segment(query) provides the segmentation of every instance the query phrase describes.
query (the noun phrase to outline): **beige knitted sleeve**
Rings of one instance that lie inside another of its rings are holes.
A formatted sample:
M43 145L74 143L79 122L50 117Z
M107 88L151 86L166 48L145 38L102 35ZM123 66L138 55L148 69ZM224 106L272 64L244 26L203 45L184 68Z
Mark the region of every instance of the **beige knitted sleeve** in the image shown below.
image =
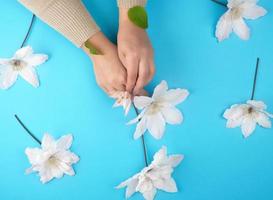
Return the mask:
M117 0L118 7L125 8L130 8L136 6L141 6L145 7L147 0Z
M86 9L81 0L17 0L36 15L43 21L63 35L78 47L81 47L84 43L86 41L93 35L100 30L91 16Z

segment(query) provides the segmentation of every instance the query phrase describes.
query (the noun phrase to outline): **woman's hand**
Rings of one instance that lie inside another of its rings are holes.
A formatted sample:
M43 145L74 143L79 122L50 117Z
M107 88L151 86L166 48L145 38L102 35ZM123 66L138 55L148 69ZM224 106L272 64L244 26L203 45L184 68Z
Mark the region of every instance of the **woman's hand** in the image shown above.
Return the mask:
M148 84L151 80L153 76L155 71L153 55L153 49L148 36L145 30L138 27L132 23L128 17L128 9L120 8L119 11L119 20L118 43L118 54L121 61L127 71L126 90L131 93L137 95L140 93L144 86Z
M100 32L98 32L93 36L89 39L89 43L102 53L102 55L94 55L90 54L89 50L83 45L83 49L86 53L91 59L93 63L94 71L97 83L109 96L115 91L125 91L126 87L126 70L120 61L118 56L117 47L112 43Z

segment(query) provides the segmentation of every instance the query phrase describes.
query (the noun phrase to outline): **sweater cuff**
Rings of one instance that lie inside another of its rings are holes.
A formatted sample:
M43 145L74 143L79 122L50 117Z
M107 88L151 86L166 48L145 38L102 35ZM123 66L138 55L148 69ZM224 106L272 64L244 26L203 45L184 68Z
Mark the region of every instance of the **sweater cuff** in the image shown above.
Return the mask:
M147 0L117 0L118 7L125 8L131 8L135 6L140 6L145 7L145 6L147 2Z
M81 47L84 43L86 41L96 33L100 30L91 16L86 9L81 0L18 0L22 4L36 15L43 21L63 35L78 47Z

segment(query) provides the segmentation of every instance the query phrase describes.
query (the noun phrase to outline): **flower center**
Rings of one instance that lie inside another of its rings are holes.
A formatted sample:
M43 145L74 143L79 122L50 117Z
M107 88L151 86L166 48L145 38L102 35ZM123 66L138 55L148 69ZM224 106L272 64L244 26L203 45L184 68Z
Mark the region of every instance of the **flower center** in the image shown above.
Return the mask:
M161 106L159 103L153 102L149 108L148 112L147 110L147 114L148 114L152 115L156 113L160 110Z
M249 107L248 110L249 115L250 114L254 111L253 107Z
M15 71L19 71L23 69L26 65L27 64L23 61L18 59L14 59L10 61L11 66L12 64L12 69Z
M233 21L234 20L239 19L242 15L242 8L238 7L234 8L232 8L231 11Z
M54 156L50 156L50 158L48 160L48 164L53 165L57 165L57 164L59 160L53 155Z

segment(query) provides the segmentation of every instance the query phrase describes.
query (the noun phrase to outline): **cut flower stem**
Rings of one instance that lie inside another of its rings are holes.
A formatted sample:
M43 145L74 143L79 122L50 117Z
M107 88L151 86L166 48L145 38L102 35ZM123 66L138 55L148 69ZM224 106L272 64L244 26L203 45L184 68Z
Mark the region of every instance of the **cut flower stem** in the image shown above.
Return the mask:
M253 85L252 89L251 100L255 99L254 98L255 93L257 78L258 70L259 68L260 58L258 57L256 62L256 66L255 71Z
M41 145L41 141L28 129L16 114L14 115L16 119L19 123L24 129L35 141Z
M217 0L210 0L222 6L227 7L227 4L219 1Z
M148 161L147 150L145 142L144 133L141 137L143 149L145 163L146 167L149 165ZM133 102L132 104L133 106L136 114L138 117L139 113L137 109L134 104Z
M21 48L24 46L27 41L29 36L31 32L31 30L33 26L36 16L33 14L32 17L31 22L28 29L27 33L21 45Z

